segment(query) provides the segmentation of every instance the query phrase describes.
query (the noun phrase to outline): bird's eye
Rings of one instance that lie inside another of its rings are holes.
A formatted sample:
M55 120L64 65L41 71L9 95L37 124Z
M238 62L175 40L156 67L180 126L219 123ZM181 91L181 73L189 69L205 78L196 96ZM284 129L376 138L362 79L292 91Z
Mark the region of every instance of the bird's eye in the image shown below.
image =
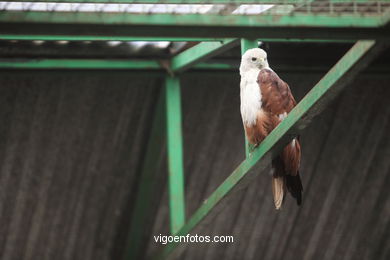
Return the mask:
M257 59L258 58L252 57L252 61L256 61Z

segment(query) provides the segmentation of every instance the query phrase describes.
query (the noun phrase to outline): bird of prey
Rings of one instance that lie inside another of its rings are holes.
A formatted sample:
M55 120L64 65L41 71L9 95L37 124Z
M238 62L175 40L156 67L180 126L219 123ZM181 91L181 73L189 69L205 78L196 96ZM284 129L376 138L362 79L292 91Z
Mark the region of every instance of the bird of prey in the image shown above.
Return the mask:
M254 48L246 51L242 57L240 68L241 81L240 82L241 114L246 136L249 142L257 147L265 138L287 115L295 106L296 102L291 92L289 87L269 66L267 59L267 53L263 50L259 48ZM287 189L296 200L299 206L301 203L303 190L299 172L301 153L301 149L298 136L290 142L277 157L272 160L272 187L274 202L276 209L280 209Z

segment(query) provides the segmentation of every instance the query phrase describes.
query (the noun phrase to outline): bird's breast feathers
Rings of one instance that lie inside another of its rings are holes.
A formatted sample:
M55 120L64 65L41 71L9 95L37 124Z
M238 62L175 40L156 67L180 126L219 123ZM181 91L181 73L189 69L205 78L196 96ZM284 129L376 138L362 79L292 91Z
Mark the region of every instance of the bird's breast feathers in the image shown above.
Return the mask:
M248 126L252 126L256 124L257 116L258 113L261 108L261 101L262 97L260 88L257 80L260 70L258 69L251 69L241 75L240 89L241 107L241 114L244 125Z
M241 103L241 114L244 125L250 127L256 124L258 115L261 110L279 117L282 115L286 116L296 104L295 100L292 95L288 85L282 80L278 76L273 70L267 68L262 70L256 69L252 69L246 72L241 75L240 89ZM278 118L281 120L284 118Z

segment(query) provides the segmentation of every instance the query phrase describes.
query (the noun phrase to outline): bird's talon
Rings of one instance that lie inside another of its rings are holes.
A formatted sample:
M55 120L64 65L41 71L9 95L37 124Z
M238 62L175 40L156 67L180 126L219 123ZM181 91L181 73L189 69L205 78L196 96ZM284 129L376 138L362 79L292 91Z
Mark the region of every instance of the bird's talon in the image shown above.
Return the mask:
M249 153L252 153L259 145L260 144L249 144Z

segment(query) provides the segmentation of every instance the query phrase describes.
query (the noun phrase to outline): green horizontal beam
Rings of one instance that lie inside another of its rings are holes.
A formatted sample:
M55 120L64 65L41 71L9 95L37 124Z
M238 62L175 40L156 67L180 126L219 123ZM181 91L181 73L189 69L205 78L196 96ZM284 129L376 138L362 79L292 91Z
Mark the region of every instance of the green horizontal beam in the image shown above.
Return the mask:
M181 42L186 41L197 41L202 42L215 41L215 42L219 41L228 40L223 38L202 38L180 37L139 37L117 36L100 36L96 35L92 36L86 35L28 35L6 34L0 35L0 40L4 40L39 41L152 41L150 42L159 41ZM287 38L285 39L259 38L258 41L269 42L313 42L336 43L347 43L356 42L353 40L333 40L311 39Z
M329 0L330 2L335 3L355 3L353 2L358 3L375 3L379 2L386 3L390 2L390 0L378 0L380 1L376 0Z
M134 70L159 71L163 72L166 70L161 67L157 61L151 60L144 60L140 61L134 60L126 61L128 60L80 59L31 59L27 60L11 59L0 59L0 69L27 70L89 70L87 69L96 70ZM193 66L192 69L213 71L217 70L228 71L237 71L239 63L235 64L229 60L225 63L206 63L202 62ZM305 72L321 72L326 71L329 67L320 65L312 66L307 66L276 64L272 67L278 71ZM385 73L390 69L384 66L375 66L374 68L368 69L369 72L378 73Z
M279 38L271 39L273 38L260 38L257 40L264 42L279 42L284 43L282 42L291 43L352 43L356 42L355 40L341 39L342 40L334 39L331 40L327 39L312 39L308 38L308 39L291 38L287 38L283 39Z
M390 19L390 12L382 15L361 15L357 14L335 15L296 14L292 15L229 15L195 14L178 15L166 14L140 14L118 13L71 12L3 11L0 14L0 30L2 34L47 35L71 35L80 34L84 35L144 37L148 38L159 37L168 38L172 37L209 38L235 38L310 39L344 40L349 39L390 39L389 28L383 26L388 24Z
M0 68L7 69L115 69L138 70L161 70L163 69L157 61L149 60L120 60L88 59L30 59L26 60L14 59L0 59ZM236 67L228 64L218 63L200 63L193 66L196 69L206 69L217 70L221 69L223 70L236 69Z
M131 70L136 69L162 69L158 62L154 61L145 61L141 60L137 61L122 60L84 59L40 59L32 60L34 59L20 60L0 59L0 68L11 69L127 69Z
M36 40L49 41L168 41L172 42L195 41L221 41L225 39L218 38L202 38L180 37L138 37L116 36L100 36L96 35L92 36L86 35L26 35L6 34L0 35L0 40L27 40L32 41Z
M210 28L214 26L228 28L229 26L246 27L307 27L311 28L322 27L340 28L347 27L351 28L355 27L360 28L375 28L385 25L389 20L389 15L370 15L364 16L357 14L331 15L317 14L319 15L311 14L278 15L263 14L265 15L229 15L207 14L187 14L183 15L173 14L144 14L122 13L82 12L56 12L34 11L2 11L0 14L0 22L17 23L42 23L77 24L131 25L159 26L187 26L192 25L203 26Z
M159 166L157 162L163 151L163 147L165 140L165 96L163 91L160 91L155 108L151 129L147 143L145 154L139 176L139 180L137 184L137 191L135 199L135 204L132 215L129 234L127 238L126 249L124 255L123 260L137 259L141 259L142 239L148 230L147 225L148 221L148 217L150 217L152 199L154 195L154 191L156 184L156 176L159 170Z
M171 65L171 70L174 72L182 72L187 69L196 64L209 58L225 51L239 44L239 40L234 39L232 40L226 40L219 42L210 42L200 43L180 53L172 58Z
M128 60L80 59L31 59L27 60L11 59L0 59L0 68L4 69L23 70L71 70L89 70L87 69L96 70L134 70L159 71L163 72L166 70L161 67L157 61L151 60L144 60L140 61L134 60L126 61ZM202 62L193 66L192 69L213 71L217 70L228 71L238 71L238 63L234 64L230 60L225 63L206 63ZM321 72L326 71L329 67L320 65L312 66L307 66L275 64L273 67L278 71L305 72ZM390 69L384 66L375 66L375 68L368 69L367 71L375 73L385 73Z
M183 153L182 126L181 107L180 84L180 80L176 77L166 76L165 84L166 104L166 113L167 139L168 161L168 182L169 198L170 220L170 226L171 234L175 234L185 223L185 208L184 185Z
M382 45L376 45L374 41L360 41L352 47L312 89L278 126L267 137L231 174L202 204L180 230L176 235L185 235L190 232L208 216L209 220L222 209L222 206L227 203L234 193L248 186L253 180L270 162L288 142L310 123L310 121L326 107L354 76L367 66L371 60L383 50ZM183 249L186 243L170 243L160 250L154 257L154 259L165 259L173 253L179 246ZM256 172L250 171L252 167L258 163L260 168Z

